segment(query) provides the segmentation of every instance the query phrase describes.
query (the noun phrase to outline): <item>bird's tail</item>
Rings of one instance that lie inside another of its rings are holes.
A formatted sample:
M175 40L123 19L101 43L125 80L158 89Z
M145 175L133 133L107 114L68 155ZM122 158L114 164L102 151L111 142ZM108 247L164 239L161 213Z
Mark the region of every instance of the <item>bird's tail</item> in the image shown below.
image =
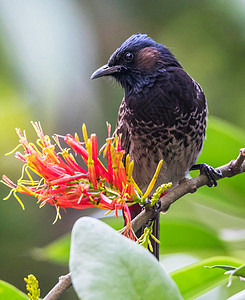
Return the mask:
M160 239L160 214L156 214L158 215L155 217L153 226L152 231L153 236L158 240ZM151 242L153 250L153 254L159 261L159 243L158 243L153 239L151 237Z
M159 240L160 234L160 215L158 214L154 220L153 228L152 229L152 233L155 238ZM142 211L142 207L138 204L135 204L129 207L129 208L131 215L131 219L133 219ZM159 245L155 240L151 238L151 242L153 250L153 254L159 261ZM138 239L144 232L144 230L146 226L147 225L143 226L134 234L137 236Z

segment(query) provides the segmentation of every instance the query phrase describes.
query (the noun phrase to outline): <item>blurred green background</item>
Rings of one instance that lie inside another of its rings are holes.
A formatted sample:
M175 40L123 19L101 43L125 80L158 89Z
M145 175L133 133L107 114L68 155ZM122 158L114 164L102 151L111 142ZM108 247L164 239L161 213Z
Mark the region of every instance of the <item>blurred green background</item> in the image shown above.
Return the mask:
M39 120L46 134L81 133L81 123L86 123L89 132L96 132L101 146L106 136L105 122L109 121L113 126L116 122L117 112L123 93L121 88L107 79L90 81L90 76L95 69L106 63L110 55L126 38L137 32L146 33L169 48L179 60L186 71L200 83L208 99L210 115L214 116L234 124L234 127L215 118L210 121L213 125L208 136L202 159L215 166L226 163L237 156L239 147L244 146L245 77L245 1L240 0L228 1L215 0L211 1L192 1L160 0L155 1L71 0L22 0L16 1L0 0L0 155L1 175L6 174L15 182L20 177L22 164L12 156L3 156L18 144L15 127L26 129L29 140L37 140L29 122ZM14 198L0 202L0 278L15 285L22 290L26 289L23 277L30 273L35 274L40 281L42 298L54 286L59 275L69 271L66 266L36 260L30 254L30 249L44 246L65 233L70 231L75 220L80 216L91 212L68 210L62 213L62 220L52 225L55 215L55 209L49 206L39 209L33 198L21 196L26 208L24 212ZM220 183L217 189L210 191L206 188L194 195L186 197L172 208L164 219L169 225L169 237L173 238L174 250L167 248L166 253L191 252L177 247L178 243L173 234L191 222L199 222L208 230L214 231L221 242L227 243L227 251L238 257L245 258L244 250L245 222L244 188L240 189L244 182L244 174L239 177ZM171 270L176 261L190 263L202 257L208 257L210 249L205 250L205 242L200 256L196 251L194 256L189 255L176 259L171 255L163 258ZM77 299L71 289L62 299ZM1 198L5 197L10 190L1 184ZM217 290L211 299L222 299ZM185 233L191 245L191 229ZM174 230L171 224L180 224Z

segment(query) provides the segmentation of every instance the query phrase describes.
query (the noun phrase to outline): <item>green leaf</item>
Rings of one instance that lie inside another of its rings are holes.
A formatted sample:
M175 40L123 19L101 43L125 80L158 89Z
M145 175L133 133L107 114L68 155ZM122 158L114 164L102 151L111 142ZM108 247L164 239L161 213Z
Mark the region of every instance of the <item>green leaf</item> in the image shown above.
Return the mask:
M182 298L175 283L162 267L152 254L147 250L121 235L110 227L102 222L93 218L83 217L76 222L72 231L70 262L70 268L72 276L72 283L80 299L86 300L101 299L113 300L116 299L120 300L151 299L169 299L173 300Z
M182 252L186 252L190 253L195 254L202 257L207 257L211 255L216 255L218 254L227 255L228 251L225 244L218 236L217 232L211 228L206 225L192 220L188 220L176 218L169 220L165 220L163 215L161 216L160 229L160 253L162 254Z
M221 269L208 270L205 266L214 265L230 265L239 266L242 262L235 258L229 257L224 257L214 257L207 259L201 261L175 271L170 274L176 283L184 299L192 299L197 297L203 294L217 286L224 283L224 282L228 282L228 277L224 275L224 271Z
M233 276L240 276L245 278L245 265L243 265L237 268L236 269L233 274Z
M39 260L50 261L57 264L67 264L69 260L70 242L70 234L68 234L61 237L53 242L42 248L35 248L31 250L31 254L34 259Z
M22 292L12 285L8 283L1 280L0 281L0 299L5 300L28 300L29 298Z
M245 131L237 126L227 121L218 118L213 116L209 116L207 132L207 136L203 150L200 156L200 160L209 160L208 162L216 167L220 165L225 164L230 160L236 158L234 155L237 156L239 152L240 148L244 147L245 139ZM229 145L229 147L226 146Z
M202 153L199 158L198 162L204 162L214 167L217 167L225 164L232 160L237 158L240 148L245 147L245 131L230 123L214 117L209 117L207 136ZM207 187L201 187L195 195L195 202L197 197L200 204L201 204L210 206L230 214L243 217L245 213L245 204L244 200L245 188L245 174L241 174L228 179L226 178L219 181L218 186L215 190ZM188 198L193 197L189 195Z

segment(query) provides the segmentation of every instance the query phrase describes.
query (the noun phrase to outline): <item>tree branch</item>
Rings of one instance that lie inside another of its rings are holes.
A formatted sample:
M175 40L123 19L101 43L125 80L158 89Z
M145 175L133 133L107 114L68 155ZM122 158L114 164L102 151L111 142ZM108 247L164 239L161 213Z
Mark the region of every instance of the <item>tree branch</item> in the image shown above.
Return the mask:
M71 273L66 274L68 275L64 275L59 277L59 281L53 288L45 297L43 300L54 300L58 299L61 294L65 291L72 285L71 278Z
M186 194L196 192L198 188L208 184L208 178L204 173L194 178L188 179L183 180L179 185L170 191L160 199L161 203L160 211L165 211L176 201L182 197ZM222 177L216 177L217 180L227 177L232 177L238 174L245 172L245 148L240 150L238 158L225 165L218 167L217 170L222 170ZM59 277L59 281L43 300L55 300L66 290L72 285L71 278L71 272L69 274ZM148 220L154 217L156 213L152 207L146 207L137 217L132 220L132 226L134 231L136 231L148 222Z
M200 174L199 176L189 179L185 179L177 186L171 190L165 195L161 199L161 204L160 211L167 211L171 204L172 204L180 198L189 193L193 193L197 191L200 187L208 184L208 177L204 174ZM222 171L222 177L216 177L217 180L228 177L232 177L238 174L245 172L245 148L242 148L236 160L233 160L229 163L225 165L219 167L216 169ZM135 232L148 222L148 220L154 217L155 213L154 209L151 207L146 207L139 215L132 220L132 227Z

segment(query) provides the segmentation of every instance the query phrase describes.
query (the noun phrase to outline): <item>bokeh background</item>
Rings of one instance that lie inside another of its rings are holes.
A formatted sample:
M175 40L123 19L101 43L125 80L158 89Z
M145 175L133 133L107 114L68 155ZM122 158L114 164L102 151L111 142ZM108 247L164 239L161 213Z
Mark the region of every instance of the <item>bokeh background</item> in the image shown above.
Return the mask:
M106 63L113 51L127 38L136 32L147 33L155 40L164 44L175 54L187 72L202 85L208 100L210 114L241 127L239 136L244 137L245 92L245 0L223 1L219 0L207 1L192 1L160 0L155 1L71 0L20 0L16 1L0 0L0 165L1 174L7 174L14 182L20 177L22 164L12 156L3 156L18 144L15 127L25 129L30 140L36 140L30 121L40 121L45 132L51 136L55 133L63 134L76 132L81 133L81 124L86 123L89 132L96 132L101 146L106 136L105 122L109 121L113 126L116 122L117 112L123 93L122 89L115 83L107 79L91 81L90 76L95 69ZM52 225L55 215L55 208L46 206L40 210L32 197L21 197L26 207L24 212L13 197L6 201L0 200L0 278L13 284L22 290L26 289L23 277L32 272L39 278L43 297L54 286L59 275L68 272L68 267L34 259L30 249L44 246L65 233L70 231L74 222L84 212L72 210L62 213L62 220ZM178 205L167 216L171 222L190 216L212 226L223 239L227 239L227 227L240 244L240 254L244 252L244 215L231 214L227 211L219 211L219 207L205 206L205 200L198 205L196 196ZM183 263L199 260L197 255L181 257ZM1 199L9 193L8 188L1 184L0 189ZM172 265L181 260L169 255L166 265ZM77 299L72 290L62 299ZM214 149L220 146L218 136L212 145ZM218 290L211 299L222 299ZM239 184L244 183L244 175L240 175ZM210 157L209 163L219 164ZM236 156L237 152L223 163ZM229 143L222 146L229 148ZM232 179L235 185L237 179ZM222 189L221 183L217 189Z

